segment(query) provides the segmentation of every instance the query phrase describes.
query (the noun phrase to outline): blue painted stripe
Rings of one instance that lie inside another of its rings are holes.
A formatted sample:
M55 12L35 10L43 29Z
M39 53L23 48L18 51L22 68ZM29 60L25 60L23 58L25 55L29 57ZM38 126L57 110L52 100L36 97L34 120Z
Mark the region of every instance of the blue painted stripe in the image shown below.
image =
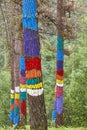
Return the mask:
M14 125L18 125L19 123L20 116L18 115L14 117Z
M38 29L37 19L33 18L23 18L22 21L24 29L25 28L37 31Z
M24 17L29 18L35 18L36 17L37 7L36 0L23 0L23 4L22 8L23 14L23 18L26 18Z
M22 57L20 57L20 70L25 70L25 59L22 55Z
M54 120L56 120L57 112L58 111L54 110L52 112L52 120L56 121Z
M14 111L10 110L10 120L13 121L14 119Z
M57 60L64 60L64 51L62 50L58 50L57 53Z

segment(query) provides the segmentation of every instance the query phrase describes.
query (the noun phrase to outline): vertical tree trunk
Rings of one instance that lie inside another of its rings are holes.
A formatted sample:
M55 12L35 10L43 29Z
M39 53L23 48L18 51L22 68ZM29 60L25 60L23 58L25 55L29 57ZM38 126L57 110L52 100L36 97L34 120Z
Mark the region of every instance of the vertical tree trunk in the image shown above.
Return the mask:
M14 94L15 90L14 92L15 85L14 76L14 39L12 35L11 42L11 46L10 55L10 59L11 73L11 90L10 103L10 121L11 125L13 125L14 115Z
M11 36L14 37L14 40L12 44L14 57L14 59L13 57L14 63L13 61L14 65L12 69L14 70L14 79L15 87L14 91L15 89L14 93L15 91L14 98L14 115L13 124L17 126L19 125L20 117L20 75L19 62L21 54L22 43L20 42L24 39L22 39L22 35L20 34L22 34L21 23L20 24L21 19L20 14L21 16L21 10L20 5L18 5L14 3L13 4L11 0L11 5L14 6L10 9L12 9L12 13L11 11L13 18L11 22L11 26L10 27L12 34Z
M56 102L57 107L58 107L57 111L57 115L55 123L56 127L62 126L63 124L63 84L64 72L63 67L64 53L63 38L63 23L62 19L63 21L64 12L63 5L64 7L63 3L64 4L63 0L57 0L57 13L58 23L57 34L58 38L57 45L57 65L56 80L56 86L57 84L56 89L56 97L58 102Z
M23 19L22 19L24 30L24 48L25 58L26 76L26 82L29 104L30 122L30 130L47 130L47 124L46 113L44 99L44 93L42 81L41 61L40 50L39 36L38 31L38 25L36 16L37 12L37 5L36 0L23 0Z
M26 57L22 56L20 58L20 124L23 128L26 123L26 83L25 70L25 58Z
M54 109L53 112L53 119L55 119L55 126L58 127L62 126L63 124L63 84L64 72L63 67L64 53L63 38L63 20L62 22L64 14L63 4L63 0L57 0L57 17L58 21L57 26L58 24L57 29L57 58L56 56L57 60L57 64L56 77L55 93Z
M20 41L16 39L15 40L15 48L14 61L14 67L15 81L15 96L14 109L14 125L19 125L20 115L20 86L19 88L20 84L20 71L19 66L20 54L21 50Z

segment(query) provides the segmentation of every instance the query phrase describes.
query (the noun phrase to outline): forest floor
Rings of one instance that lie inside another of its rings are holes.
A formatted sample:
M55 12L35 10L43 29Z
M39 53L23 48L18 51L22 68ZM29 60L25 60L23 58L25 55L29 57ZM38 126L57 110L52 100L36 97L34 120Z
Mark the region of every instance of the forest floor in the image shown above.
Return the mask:
M52 127L53 128L48 128L48 130L87 130L87 128L81 128L83 127L79 128L73 128L67 127L69 128L64 127L60 128L56 128ZM14 130L14 129L15 128L9 127L7 128L0 128L0 130ZM26 126L26 129L15 129L15 130L29 130L29 126Z

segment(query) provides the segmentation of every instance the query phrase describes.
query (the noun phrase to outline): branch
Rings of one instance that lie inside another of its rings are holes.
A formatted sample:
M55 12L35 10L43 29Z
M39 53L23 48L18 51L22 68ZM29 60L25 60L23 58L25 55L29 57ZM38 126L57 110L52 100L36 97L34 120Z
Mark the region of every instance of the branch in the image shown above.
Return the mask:
M15 4L20 5L22 8L22 4L21 4L20 0L19 1L13 0L12 0Z

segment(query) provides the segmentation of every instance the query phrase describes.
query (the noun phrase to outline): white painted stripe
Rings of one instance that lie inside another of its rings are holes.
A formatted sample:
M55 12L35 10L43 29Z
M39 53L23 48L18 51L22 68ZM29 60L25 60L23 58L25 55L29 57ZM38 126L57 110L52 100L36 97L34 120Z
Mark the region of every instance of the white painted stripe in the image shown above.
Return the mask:
M20 88L20 92L26 92L28 90L25 88Z
M63 87L64 85L65 84L60 84L56 83L56 86Z
M27 93L31 96L38 96L43 94L44 89L42 88L40 89L34 89L36 90L32 89L27 89Z
M11 94L14 94L14 90L11 89Z
M20 87L18 86L16 87L15 88L15 92L18 93L20 92Z

